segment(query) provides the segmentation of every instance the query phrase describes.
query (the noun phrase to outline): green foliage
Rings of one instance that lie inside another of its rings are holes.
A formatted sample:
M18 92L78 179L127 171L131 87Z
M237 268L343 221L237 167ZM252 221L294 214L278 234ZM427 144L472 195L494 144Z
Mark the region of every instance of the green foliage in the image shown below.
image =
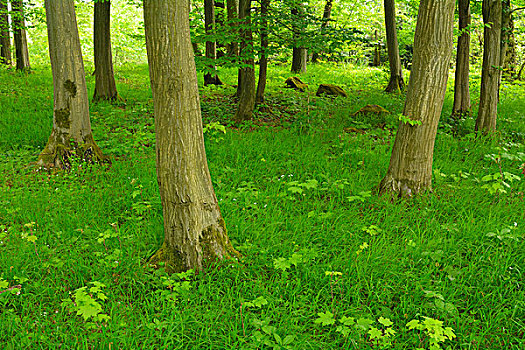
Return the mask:
M75 290L72 294L72 298L67 298L62 300L62 306L69 310L70 312L74 312L83 318L85 322L98 322L103 323L107 322L111 319L108 315L103 313L102 303L106 301L107 297L102 290L103 287L106 287L102 282L94 281L89 283L92 287L82 287Z
M428 350L437 350L442 349L441 344L448 340L452 340L457 337L451 327L443 327L443 322L429 317L423 317L423 320L414 319L406 324L409 330L419 330L428 340L429 346Z

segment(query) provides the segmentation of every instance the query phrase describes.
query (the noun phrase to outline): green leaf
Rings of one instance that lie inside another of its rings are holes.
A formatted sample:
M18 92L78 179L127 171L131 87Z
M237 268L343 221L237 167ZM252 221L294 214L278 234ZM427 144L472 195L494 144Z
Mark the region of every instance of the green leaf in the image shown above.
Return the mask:
M302 257L304 257L300 254L294 253L291 258L288 259L288 262L293 265L297 266L299 263L303 262Z
M335 323L334 314L329 311L325 312L327 313L318 313L318 317L319 316L315 321L315 323L321 323L323 326L332 325Z
M378 320L378 322L386 327L389 327L393 325L393 323L390 319L386 318L385 318L381 316Z
M382 337L383 336L382 332L378 329L374 327L370 327L368 334L370 335L370 339L372 340L374 339L378 339Z
M355 319L352 317L348 317L344 316L339 320L339 322L346 326L350 326L354 324L355 323Z
M366 331L366 329L367 331L370 327L374 322L373 320L366 318L359 318L356 323L356 326Z
M282 344L283 345L288 345L292 343L294 341L295 337L296 336L290 335L288 335L283 339Z
M274 260L274 267L283 271L285 271L291 267L291 263L287 260L289 259L283 258L282 257Z
M413 319L415 320L412 320L406 324L406 328L407 326L409 330L414 329L422 329L421 326L422 326L419 321L420 320Z

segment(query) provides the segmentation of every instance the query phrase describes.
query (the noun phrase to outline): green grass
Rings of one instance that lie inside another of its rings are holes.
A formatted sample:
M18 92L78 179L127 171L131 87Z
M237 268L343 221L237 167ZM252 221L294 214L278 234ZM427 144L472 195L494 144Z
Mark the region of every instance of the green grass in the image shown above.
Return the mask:
M459 135L450 135L451 83L437 139L434 161L434 191L408 201L392 201L370 193L386 172L398 114L403 109L403 96L382 93L388 75L383 71L347 65L312 67L300 78L311 85L309 95L282 88L289 67L271 67L267 102L272 112L259 112L255 121L236 129L230 122L235 106L232 96L236 79L233 71L221 71L221 77L229 86L202 88L203 119L229 125L226 134L210 133L206 137L208 159L216 192L234 246L244 255L239 263L227 261L189 280L190 290L179 290L174 303L168 285L183 287L174 277L144 267L144 260L161 245L163 237L162 214L156 179L152 104L145 65L117 72L119 93L128 101L117 106L102 103L91 107L94 135L99 145L114 159L111 168L77 165L69 174L36 173L27 165L36 160L50 133L52 120L52 83L49 67L37 67L29 77L0 69L2 117L0 121L0 285L21 285L21 293L0 293L0 343L4 349L53 349L57 348L94 349L261 349L288 336L290 349L377 349L366 333L350 326L350 335L345 337L332 326L317 324L318 312L365 319L390 318L395 332L390 349L428 348L428 339L405 325L411 320L425 316L438 319L454 329L457 339L444 343L452 349L521 349L525 347L524 234L524 180L520 168L525 159L524 87L506 84L501 95L499 125L501 137L483 142L472 139L473 120L464 120L454 125ZM94 281L105 283L101 313L110 316L108 323L87 321L62 305L78 289ZM504 194L489 193L482 178L502 171L518 175ZM333 100L314 97L317 83L335 83L344 87L350 98ZM393 114L377 117L352 116L362 105L379 103ZM473 102L479 89L477 76L473 76ZM296 263L283 271L277 267L290 260ZM251 306L247 303L261 297L267 302ZM341 272L343 276L330 278L325 271ZM87 79L92 94L93 77Z

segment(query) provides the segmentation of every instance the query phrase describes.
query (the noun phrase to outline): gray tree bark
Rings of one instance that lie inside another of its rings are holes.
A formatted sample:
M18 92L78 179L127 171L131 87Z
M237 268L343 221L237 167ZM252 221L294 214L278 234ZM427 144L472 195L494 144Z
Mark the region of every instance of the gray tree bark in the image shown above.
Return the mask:
M237 23L234 23L238 20L239 10L239 5L238 0L226 0L227 12L227 17L229 22L231 33L232 31L234 37L237 32ZM227 45L227 56L232 57L238 56L239 52L239 45L237 41L233 40L232 42Z
M212 71L214 73L208 72L204 74L204 85L222 85L221 81L216 73L216 66L215 61L217 57L217 46L215 40L206 40L206 46L205 55L208 61L211 62L208 66L208 70ZM215 35L215 4L214 0L204 0L205 20L205 30L207 35Z
M454 100L452 114L453 116L470 115L471 111L471 104L469 88L469 79L470 39L470 31L469 27L471 23L470 0L459 0L458 9L459 7L459 29L461 33L458 39L457 49L454 94Z
M267 53L269 44L268 37L268 13L270 2L270 0L260 0L261 6L261 28L260 33L261 45L261 49L259 57L259 74L257 86L256 99L256 104L260 104L264 102L264 94L266 86L267 78L268 61L268 57Z
M292 56L292 60L291 73L302 73L306 72L307 68L307 49L303 47L304 46L298 42L302 41L301 38L300 28L294 24L292 27L294 31L294 39ZM304 11L303 8L304 4L298 2L292 9L292 19L293 23L301 20L301 16Z
M217 260L237 255L228 239L224 221L221 215L210 177L205 152L195 61L190 39L189 16L189 7L186 1L144 0L144 19L146 34L146 42L154 104L157 156L157 176L163 209L165 238L162 246L150 259L150 263L157 265L165 262L167 271L176 272L192 269L199 271Z
M499 100L499 85L501 70L501 35L502 13L502 0L483 0L482 10L483 14L483 20L485 24L484 31L484 47L480 98L480 100L477 120L476 121L475 130L485 133L495 131L496 127L497 113L497 107Z
M50 59L53 76L54 94L53 128L47 144L39 157L37 164L42 167L49 167L70 168L70 156L75 156L83 161L91 162L100 161L107 161L93 139L90 121L88 99L84 68L74 6L74 0L45 0Z
M117 99L118 97L114 75L112 56L110 22L110 11L111 4L110 0L96 1L94 8L94 52L95 74L95 89L93 98L95 101L102 100L112 101Z
M381 193L388 192L395 193L403 197L409 197L422 191L431 189L433 152L436 134L445 94L453 43L453 24L455 0L421 0L420 3L414 42L414 55L412 68L403 115L421 125L400 122L393 149L387 174L380 184L379 189Z
M16 69L23 71L30 71L31 67L30 66L28 49L27 42L27 37L25 28L26 26L24 16L23 0L11 0L12 11L13 29L14 37L16 60Z
M385 23L387 42L387 47L389 59L390 71L390 79L388 85L385 90L387 92L398 92L403 90L405 86L402 74L402 67L400 58L395 16L396 12L395 7L395 0L384 0Z
M9 27L8 4L7 0L0 0L0 64L11 65L11 41Z

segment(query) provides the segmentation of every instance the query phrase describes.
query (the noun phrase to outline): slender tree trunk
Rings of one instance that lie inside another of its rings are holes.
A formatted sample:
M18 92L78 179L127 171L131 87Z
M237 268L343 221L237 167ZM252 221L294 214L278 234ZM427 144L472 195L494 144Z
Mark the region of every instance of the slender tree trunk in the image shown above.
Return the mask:
M205 150L195 63L190 37L189 20L189 7L187 1L144 0L144 19L146 34L146 42L154 104L157 158L157 174L163 210L165 239L163 245L150 259L150 263L157 265L164 262L169 272L178 272L190 269L198 271L217 260L237 254L228 239L224 221L221 215L208 168Z
M503 71L507 73L508 75L512 77L516 75L517 65L517 47L516 40L514 32L515 27L514 26L514 20L511 12L509 17L508 30L508 37L506 40L506 45L505 54L503 58Z
M47 144L40 155L37 165L44 167L70 168L70 157L74 155L84 161L91 162L106 160L93 138L89 115L88 99L84 68L74 6L74 0L45 0L47 22L50 60L53 75L54 97L53 128Z
M469 88L469 69L470 47L470 31L469 27L471 23L470 0L459 0L459 30L461 34L458 39L457 48L455 79L454 92L454 100L452 114L453 116L470 115L471 111L471 104Z
M325 33L324 32L330 20L331 16L331 12L333 4L333 0L326 0L326 2L323 13L321 28L321 33ZM320 52L314 52L312 56L312 63L316 63L320 60L319 59Z
M373 59L372 66L377 67L379 67L381 64L381 50L379 40L378 32L379 31L375 30L374 34L374 38L376 42L376 44L374 50L374 55Z
M294 31L294 37L291 72L296 73L302 73L306 72L307 68L307 50L300 42L304 40L302 40L299 26L294 24L292 27ZM292 18L293 24L303 19L301 17L304 11L303 8L304 4L300 3L291 9L292 14Z
M422 123L415 125L401 121L396 137L387 174L378 187L381 193L392 192L402 196L410 197L422 191L431 189L433 151L438 124L445 94L453 43L453 23L455 4L455 0L421 0L420 3L414 42L414 55L412 68L403 115L410 119Z
M236 21L238 20L239 10L239 5L238 0L226 0L227 12L227 16L230 28L231 33L233 38L237 37L237 26ZM239 52L239 47L238 43L234 38L227 46L227 55L230 57L234 57L238 56Z
M206 41L206 50L205 54L208 62L209 62L207 69L210 70L204 74L204 85L222 85L221 81L216 73L216 66L215 62L217 56L216 43L215 39ZM206 35L211 36L215 35L215 5L214 0L204 0L205 18L205 27Z
M507 73L504 68L505 68L505 63L507 51L509 44L510 37L512 32L511 29L511 0L502 0L502 14L501 31L500 54L500 63L501 67L500 74L500 84L501 86L501 81L503 74Z
M111 4L110 0L104 1L96 1L94 8L94 51L95 73L95 89L93 98L95 101L102 100L114 100L118 98L113 68L110 29L110 8Z
M8 4L7 0L0 0L0 64L11 65L11 43L9 27Z
M398 44L395 14L396 14L395 5L395 0L384 0L385 23L387 42L387 47L389 59L390 71L390 80L385 90L387 92L398 92L404 89L405 86L402 74L402 68Z
M497 108L499 97L499 85L501 70L501 58L500 54L501 50L501 34L502 4L502 0L483 0L483 20L485 24L484 31L484 47L480 98L480 100L477 120L476 121L475 130L485 133L496 130Z
M255 87L255 74L254 63L253 40L253 36L251 28L251 0L240 0L239 5L239 17L242 21L242 26L240 32L241 41L240 54L244 61L244 67L239 69L239 80L238 91L239 101L237 110L234 119L238 122L244 121L252 119L255 103L255 96L256 92Z
M260 104L264 102L264 94L266 86L267 77L268 59L267 54L269 42L268 41L268 12L270 0L261 0L261 28L260 32L261 42L261 48L259 62L259 73L257 89L256 98L256 103Z
M15 45L16 61L16 69L23 71L30 71L29 52L28 54L27 37L25 27L24 13L23 4L23 0L12 0L11 2L13 17L12 15L13 25L14 41Z

